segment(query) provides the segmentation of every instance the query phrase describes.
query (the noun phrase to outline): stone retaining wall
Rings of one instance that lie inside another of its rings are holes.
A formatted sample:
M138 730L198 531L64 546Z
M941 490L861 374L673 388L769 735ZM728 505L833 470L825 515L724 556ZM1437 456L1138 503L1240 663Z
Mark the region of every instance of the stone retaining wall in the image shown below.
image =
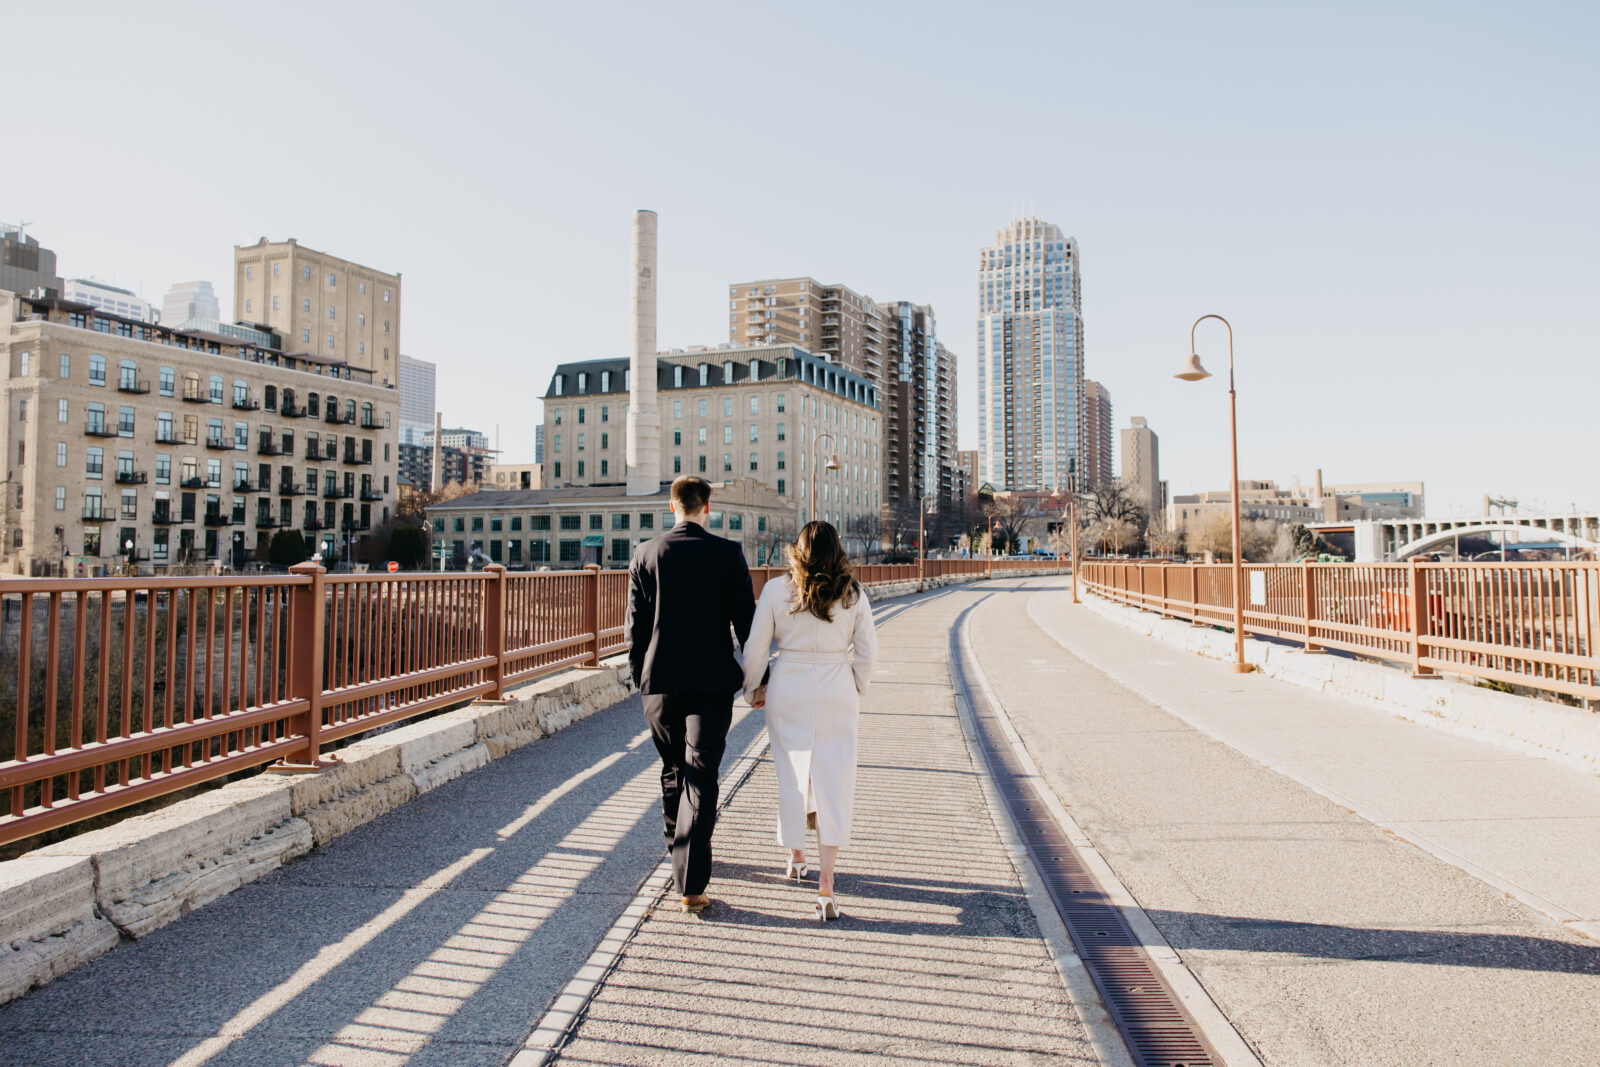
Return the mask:
M1600 714L1552 702L1497 691L1443 677L1417 678L1404 669L1338 655L1308 653L1298 648L1261 640L1245 642L1245 659L1263 674L1330 695L1369 700L1396 717L1447 730L1462 736L1545 758L1594 773L1600 772ZM1161 616L1157 613L1087 595L1082 604L1103 616L1140 633L1210 658L1232 662L1235 654L1232 633Z
M619 655L598 669L567 671L515 688L505 703L478 703L369 737L338 751L338 762L320 772L288 775L260 774L0 863L0 1003L6 1002L115 947L123 937L138 938L442 784L626 698L632 690L625 659ZM917 581L874 585L870 594L875 602L917 592ZM929 579L928 588L976 580L980 574Z

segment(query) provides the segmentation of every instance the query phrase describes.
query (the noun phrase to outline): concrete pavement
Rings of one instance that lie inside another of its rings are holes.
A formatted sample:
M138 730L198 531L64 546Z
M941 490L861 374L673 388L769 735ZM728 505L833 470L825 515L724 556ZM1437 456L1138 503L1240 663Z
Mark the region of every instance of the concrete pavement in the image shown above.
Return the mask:
M1600 842L1591 817L1600 804L1600 778L1392 718L1379 710L1257 676L1234 676L1225 665L1177 652L1070 603L1065 581L1014 582L1035 592L993 595L976 611L971 638L991 684L1052 788L1184 962L1265 1062L1298 1064L1585 1063L1600 1037L1600 945L1507 895L1511 884L1585 917L1600 886ZM1450 863L1398 836L1419 827L1429 843L1446 842Z

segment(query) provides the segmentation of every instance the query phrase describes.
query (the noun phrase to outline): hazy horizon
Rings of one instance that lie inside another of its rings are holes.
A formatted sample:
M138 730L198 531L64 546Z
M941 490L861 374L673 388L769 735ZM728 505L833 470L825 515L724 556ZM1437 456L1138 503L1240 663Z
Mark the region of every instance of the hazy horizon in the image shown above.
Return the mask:
M1214 378L1198 385L1173 380L1198 315L1225 314L1236 330L1241 479L1426 482L1430 515L1475 514L1486 492L1544 511L1600 508L1594 465L1595 307L1600 77L1588 52L1600 15L1585 5L1361 5L1314 11L1239 4L1086 10L1059 5L819 4L797 13L724 5L609 5L605 8L287 4L259 21L242 10L163 6L155 18L112 4L75 9L71 35L43 8L13 12L12 80L50 101L17 113L17 161L0 184L0 214L55 250L63 277L100 277L157 304L173 282L208 279L230 315L232 246L285 238L404 277L402 351L437 363L444 421L497 433L507 461L530 460L539 398L556 363L628 352L629 212L643 206L660 213L660 339L662 348L725 343L729 282L808 275L880 298L931 304L959 367L961 448L975 448L976 253L1017 213L1057 223L1081 246L1086 375L1109 389L1119 432L1135 414L1149 419L1173 494L1227 486L1226 332L1207 322L1197 345Z

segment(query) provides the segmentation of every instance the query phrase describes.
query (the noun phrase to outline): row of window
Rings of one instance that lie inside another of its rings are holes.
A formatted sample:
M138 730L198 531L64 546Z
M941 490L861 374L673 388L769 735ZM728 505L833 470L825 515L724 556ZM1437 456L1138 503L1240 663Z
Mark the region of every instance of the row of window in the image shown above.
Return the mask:
M502 532L503 528L515 533L523 529L523 516L456 516L449 517L452 532L467 532L466 525L470 520L470 532L483 532L487 521L489 532ZM584 529L585 516L577 514L565 514L557 516L560 531L573 531ZM527 529L531 531L547 531L551 529L551 516L547 514L527 515ZM629 530L635 515L628 513L614 513L611 517L611 529L616 530ZM656 519L655 513L637 513L637 529L644 531L653 530ZM592 513L587 515L587 530L596 531L605 529L603 514ZM432 520L433 528L436 533L446 532L446 518L436 515ZM674 521L673 514L669 511L661 513L662 527L671 527Z
M337 285L337 276L335 272L328 272L327 277L327 288L334 289ZM303 278L309 281L312 276L312 267L306 264L303 268ZM272 262L272 277L279 277L281 262ZM246 265L246 280L254 280L253 265ZM383 299L386 303L391 301L391 290L386 287L383 291ZM364 294L368 291L365 280L358 283L360 293Z
M210 375L203 386L201 375L193 371L183 374L183 399L221 405L228 402L225 378L220 375ZM119 364L118 390L132 393L149 393L151 383L139 377L137 362L123 359ZM337 414L340 402L336 396L311 392L306 394L305 415L319 418L325 405L329 418ZM107 361L104 355L92 354L88 356L87 381L92 387L107 386ZM177 397L177 375L172 367L160 367L156 386L159 396ZM248 382L236 378L232 384L232 404L237 407L253 406ZM269 411L278 411L280 392L277 386L268 385L263 388L263 407ZM360 406L361 423L368 428L376 428L374 404L364 401ZM59 356L59 379L71 380L71 354L64 353ZM281 393L285 411L295 411L296 392L291 388L284 388ZM347 398L344 403L344 421L354 422L357 415L357 401ZM21 376L27 376L29 368L29 353L21 353ZM382 426L389 427L390 415L385 411Z

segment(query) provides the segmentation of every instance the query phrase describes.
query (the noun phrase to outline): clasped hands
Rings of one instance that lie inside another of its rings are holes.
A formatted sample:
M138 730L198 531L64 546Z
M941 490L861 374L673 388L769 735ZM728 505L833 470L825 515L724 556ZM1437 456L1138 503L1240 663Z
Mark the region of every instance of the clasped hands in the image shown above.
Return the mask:
M748 695L748 701L751 707L757 709L763 708L766 702L766 696L767 686L761 685L750 691Z

